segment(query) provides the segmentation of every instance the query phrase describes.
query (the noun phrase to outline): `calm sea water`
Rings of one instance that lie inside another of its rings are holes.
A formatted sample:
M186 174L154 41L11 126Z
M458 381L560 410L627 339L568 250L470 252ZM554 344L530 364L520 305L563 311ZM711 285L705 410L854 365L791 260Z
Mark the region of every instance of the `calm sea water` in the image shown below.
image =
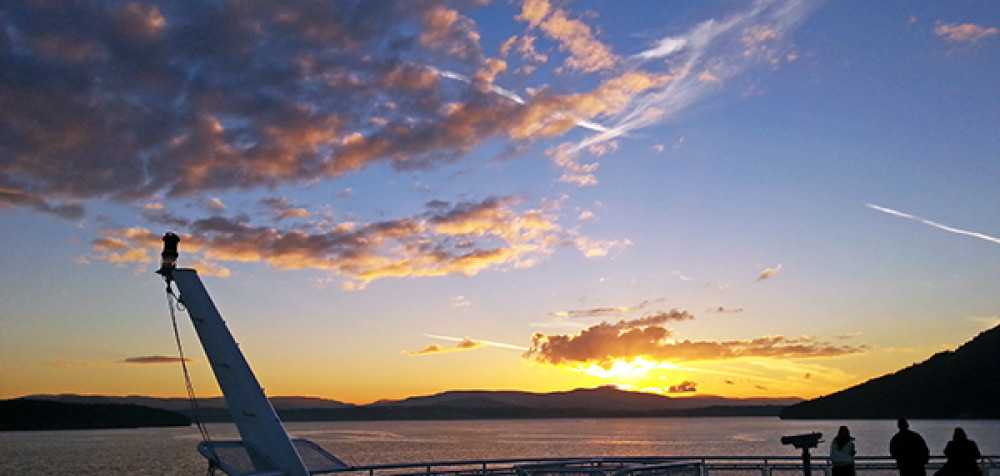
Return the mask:
M598 456L798 456L798 450L779 444L782 435L821 431L829 441L842 423L850 427L861 456L886 456L889 439L895 431L895 422L887 420L843 421L784 421L774 418L650 418L646 419L599 419L335 422L286 423L291 437L311 439L350 465L452 460ZM204 475L207 464L194 448L201 439L195 427L185 428L30 432L0 432L0 475L139 474L162 475ZM955 426L964 427L971 438L977 441L984 454L1000 455L1000 420L913 420L910 425L924 436L933 452L940 455ZM234 426L227 424L212 424L207 426L214 440L239 439ZM828 446L823 443L813 454L823 456Z

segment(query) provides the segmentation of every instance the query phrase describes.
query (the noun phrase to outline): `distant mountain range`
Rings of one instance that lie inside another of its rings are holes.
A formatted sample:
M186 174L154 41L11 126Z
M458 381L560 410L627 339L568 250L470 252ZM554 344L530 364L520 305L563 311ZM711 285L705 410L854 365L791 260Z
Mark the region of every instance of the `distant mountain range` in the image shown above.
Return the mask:
M286 421L381 420L404 419L457 419L530 418L700 416L777 416L784 407L802 400L794 398L758 398L738 399L710 396L675 398L653 394L620 390L612 387L601 387L592 389L578 389L565 392L539 393L512 391L451 391L433 395L413 397L395 401L385 400L366 405L354 405L327 399L307 397L274 397L270 399L280 417ZM34 395L24 398L72 403L133 404L175 411L194 418L190 402L183 398L160 398L136 396L121 397L66 395ZM198 420L209 422L230 421L223 398L198 399Z
M982 333L953 351L940 352L923 362L829 395L793 405L783 410L780 416L787 419L840 419L897 418L901 417L917 419L1000 419L1000 326Z
M980 334L954 351L941 352L923 362L829 395L807 401L795 398L757 398L737 399L714 396L672 397L604 387L547 393L511 391L452 391L397 400L384 400L365 405L356 405L316 397L271 397L271 401L282 419L288 421L427 419L553 418L604 417L780 416L787 419L854 419L903 417L917 419L1000 419L1000 330L999 326ZM25 415L41 413L24 401L80 405L73 412L87 411L96 416L82 423L67 413L66 428L97 427L95 421L106 417L106 427L155 425L164 420L164 414L146 424L145 415L118 421L107 405L115 405L120 410L132 412L139 406L172 411L206 422L231 421L223 399L219 397L197 400L197 417L186 398L87 396L65 395L36 395L0 402L0 409ZM64 412L68 407L49 406L46 411ZM34 425L57 425L46 419ZM185 423L167 418L175 424Z

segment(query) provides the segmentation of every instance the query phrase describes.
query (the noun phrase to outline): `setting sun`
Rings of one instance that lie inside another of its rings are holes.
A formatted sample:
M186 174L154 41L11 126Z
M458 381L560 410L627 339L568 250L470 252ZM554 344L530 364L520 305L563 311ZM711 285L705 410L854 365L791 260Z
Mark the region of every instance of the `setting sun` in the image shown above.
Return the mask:
M626 380L650 378L653 371L661 369L677 369L676 365L666 362L649 361L642 357L638 357L630 360L617 360L609 365L591 364L588 366L580 366L567 368L570 370L605 379L619 379Z

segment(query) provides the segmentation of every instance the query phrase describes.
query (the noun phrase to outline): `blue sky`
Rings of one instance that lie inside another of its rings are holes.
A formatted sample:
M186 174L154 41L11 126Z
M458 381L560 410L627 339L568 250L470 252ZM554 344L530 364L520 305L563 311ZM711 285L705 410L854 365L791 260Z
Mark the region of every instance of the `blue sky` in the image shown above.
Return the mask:
M1000 263L1000 7L991 2L626 2L289 2L280 6L221 2L197 10L184 2L97 2L57 8L31 3L0 8L0 310L0 397L37 393L182 394L162 284L153 273L164 231L182 234L180 266L197 267L270 394L313 394L357 403L455 389L559 390L605 384L672 395L819 396L905 366L956 346L1000 322L995 289ZM185 329L184 340L202 394L216 391L194 337Z

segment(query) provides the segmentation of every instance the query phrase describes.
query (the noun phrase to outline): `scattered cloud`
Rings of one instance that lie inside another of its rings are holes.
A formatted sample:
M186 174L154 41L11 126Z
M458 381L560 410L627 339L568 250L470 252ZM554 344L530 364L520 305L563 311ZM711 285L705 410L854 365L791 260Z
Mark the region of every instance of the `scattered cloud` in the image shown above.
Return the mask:
M223 203L221 199L217 197L205 198L205 204L208 209L214 211L223 211L227 209L227 206Z
M76 203L54 203L41 195L24 190L5 188L0 185L0 209L7 209L19 207L24 207L40 213L48 214L68 219L78 219L84 216L84 207ZM0 158L0 164L2 164L2 158ZM0 180L0 184L4 183Z
M705 312L712 313L729 313L733 314L737 313L741 313L745 310L742 308L728 308L721 306L717 306L719 307L710 308Z
M866 207L891 215L916 221L935 228L952 233L968 236L995 243L1000 243L1000 238L995 237L981 233L969 231L944 225L930 220L925 219L899 211L873 204L866 204Z
M578 310L556 311L549 314L557 317L578 318L613 317L619 317L624 315L629 312L645 310L655 304L665 302L666 298L656 298L658 299L644 300L635 305L629 306L607 307L602 307ZM675 320L684 320L694 318L685 312L667 313L659 313L660 314L668 314Z
M958 43L977 43L987 38L997 36L1000 32L997 27L987 27L970 23L960 24L937 22L934 27L934 33L949 42Z
M697 383L693 381L684 381L674 385L670 385L667 390L667 393L674 394L689 393L693 393L697 392Z
M585 72L593 72L610 69L620 61L619 57L612 52L610 48L599 41L594 35L590 27L582 21L569 18L569 12L560 8L554 8L548 0L526 0L523 5L521 14L515 18L528 23L531 28L539 28L547 37L559 42L561 51L569 51L569 56L564 60L564 65L568 68Z
M68 217L79 217L84 209L75 203L54 203L50 197L136 199L164 192L169 196L197 195L214 190L265 188L339 176L385 161L400 170L424 169L456 160L486 140L501 137L521 141L557 136L580 124L599 133L574 147L552 149L550 156L564 172L560 180L583 185L595 183L596 164L579 163L574 154L580 150L609 151L618 136L674 116L715 87L698 78L726 79L748 67L742 50L778 43L808 10L809 1L758 1L745 11L721 20L708 20L682 36L661 39L651 48L626 59L613 52L584 20L545 0L527 0L516 18L526 24L528 33L510 38L501 48L501 56L515 51L536 64L551 59L539 52L537 31L564 53L563 68L577 72L607 74L592 91L564 94L539 86L527 98L492 84L507 68L505 60L483 55L477 22L460 12L429 1L383 4L315 3L304 1L239 6L227 3L210 10L185 8L180 4L129 3L109 5L81 3L57 7L43 3L20 4L0 20L11 41L6 42L13 76L0 90L12 102L0 112L0 128L6 132L0 159L0 206L24 206ZM412 58L447 59L466 70L463 82L441 82L446 73ZM655 72L666 56L681 66ZM207 204L219 211L225 205L215 197ZM611 128L594 123L595 119L612 120Z
M265 207L275 218L276 220L280 220L288 218L307 218L311 215L306 208L294 206L287 198L267 198L260 200L261 205Z
M473 350L485 347L487 346L480 342L475 341L466 338L461 340L452 347L445 347L435 344L429 345L423 349L416 351L406 351L406 355L417 356L453 352Z
M779 263L778 265L772 268L767 268L761 272L756 281L759 281L770 278L774 276L780 272L782 268L782 264Z
M602 257L607 256L610 252L626 248L631 245L631 241L627 239L617 240L602 240L589 237L579 237L572 240L577 249L588 258L597 257Z
M279 269L319 269L328 270L346 277L345 289L360 289L376 279L394 277L442 276L452 274L471 276L488 269L530 268L554 252L555 248L571 242L578 247L584 238L576 236L570 238L556 220L555 210L559 204L549 204L533 209L523 209L521 200L513 197L495 197L476 202L448 202L436 200L427 203L425 212L406 218L368 223L343 222L326 224L322 227L301 227L285 229L253 225L242 216L230 217L218 215L192 221L176 220L166 211L156 211L160 221L184 225L190 233L182 235L181 252L198 253L204 263L234 262L266 262ZM129 262L152 263L149 250L159 250L161 237L141 228L102 229L102 237L92 241L96 259L116 263ZM588 248L579 248L586 256L595 256L594 249L614 249L619 242L593 240ZM266 201L271 208L280 212L287 203L279 199ZM219 274L229 272L216 264Z
M164 192L169 196L192 196L215 190L266 188L339 176L385 161L402 170L424 169L456 160L484 141L496 137L527 139L556 135L575 125L572 115L592 116L605 109L586 110L579 101L607 93L603 90L582 97L540 93L519 103L482 86L504 71L503 60L483 57L474 20L435 3L405 2L391 5L292 1L279 4L222 4L212 9L192 9L180 4L22 4L8 10L0 22L10 41L2 43L11 75L0 87L0 94L9 101L0 113L0 130L5 131L0 160L0 203L75 217L83 210L74 204L53 203L50 197L136 199ZM598 64L587 51L583 25L554 13L544 28L571 46L573 65ZM418 58L455 60L476 78L468 83L442 82L436 70L410 60ZM141 33L136 25L154 25ZM529 39L519 47L528 52Z
M837 334L835 337L838 339L853 339L861 336L864 334L861 332L848 332L850 333L845 333Z

